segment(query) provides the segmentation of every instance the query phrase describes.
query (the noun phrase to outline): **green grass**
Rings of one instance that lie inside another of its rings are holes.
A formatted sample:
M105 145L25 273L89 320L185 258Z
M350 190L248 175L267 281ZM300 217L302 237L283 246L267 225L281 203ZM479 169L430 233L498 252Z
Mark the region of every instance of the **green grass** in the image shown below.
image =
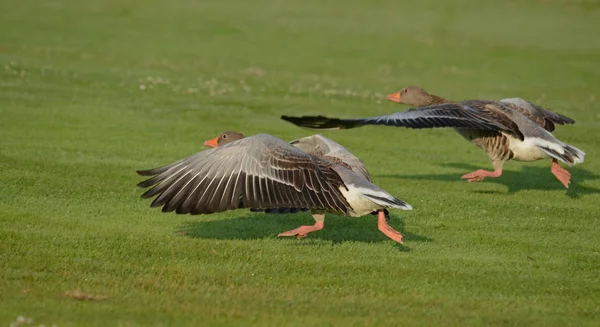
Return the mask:
M0 325L8 325L20 315L33 318L35 324L66 326L200 325L321 326L493 325L520 326L597 326L600 322L600 164L598 160L600 127L600 6L597 1L354 1L191 1L32 1L0 1L0 298ZM451 99L524 97L575 119L578 124L557 129L557 137L588 152L585 163L571 169L574 184L566 191L549 171L549 162L508 163L501 178L471 184L460 180L460 175L478 168L492 168L485 154L449 130L419 131L378 127L324 133L363 159L378 185L415 206L414 212L394 211L392 225L405 233L405 246L396 245L379 232L373 216L356 219L328 216L325 229L302 240L276 238L277 233L313 221L309 214L266 216L241 210L207 216L182 216L161 213L139 198L137 170L166 164L203 149L201 142L225 130L237 130L248 135L264 132L290 140L310 133L279 120L281 114L322 114L351 117L388 113L406 108L385 101L384 94L415 84ZM63 294L74 289L108 297L100 301L78 301Z

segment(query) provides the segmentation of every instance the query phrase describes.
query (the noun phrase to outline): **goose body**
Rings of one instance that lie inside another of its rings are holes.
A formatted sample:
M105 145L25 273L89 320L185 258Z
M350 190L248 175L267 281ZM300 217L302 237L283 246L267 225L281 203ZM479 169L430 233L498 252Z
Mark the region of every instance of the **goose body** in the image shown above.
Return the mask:
M566 188L570 182L570 173L558 165L559 160L569 166L583 162L585 156L584 152L559 140L551 133L555 128L555 124L573 124L573 120L565 116L547 110L521 98L511 98L498 101L484 100L470 100L458 102L450 101L438 96L432 95L417 87L410 87L388 96L389 101L418 106L409 110L388 115L357 119L341 119L318 116L292 117L282 116L282 119L302 127L314 129L329 129L352 128L368 125L402 126L412 128L425 128L452 127L462 136L487 152L495 171L478 170L461 177L470 181L479 181L487 177L500 177L504 163L509 160L531 161L552 158L551 171Z
M530 138L526 138L525 140L521 140L512 136L512 135L506 133L502 133L503 137L502 139L508 141L508 145L501 148L508 148L512 154L512 159L520 161L533 161L543 159L547 159L551 157L541 149L536 143L534 139Z
M278 235L303 237L309 233L323 228L324 213L332 213L357 217L377 212L380 230L395 241L402 242L402 235L387 225L384 208L413 209L409 204L391 195L371 182L367 171L361 161L336 142L319 135L303 138L289 143L267 134L260 134L248 137L236 132L226 132L204 144L215 148L200 152L164 167L137 171L141 175L150 177L137 185L144 188L152 187L142 194L142 199L156 196L151 207L161 206L164 213L174 211L179 214L207 214L243 208L272 213L312 210L316 223L312 226L303 226Z

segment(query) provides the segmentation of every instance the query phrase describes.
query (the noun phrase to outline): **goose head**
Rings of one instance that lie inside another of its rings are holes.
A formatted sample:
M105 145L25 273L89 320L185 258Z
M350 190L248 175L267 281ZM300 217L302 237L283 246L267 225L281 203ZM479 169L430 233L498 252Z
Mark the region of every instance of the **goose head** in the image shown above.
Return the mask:
M415 86L411 86L402 89L399 91L389 95L387 97L388 100L393 102L415 106L421 106L429 104L432 96L421 88Z
M213 147L213 148L227 144L241 139L244 138L244 135L238 132L232 131L227 131L222 133L218 136L212 139L205 141L204 144L206 146Z

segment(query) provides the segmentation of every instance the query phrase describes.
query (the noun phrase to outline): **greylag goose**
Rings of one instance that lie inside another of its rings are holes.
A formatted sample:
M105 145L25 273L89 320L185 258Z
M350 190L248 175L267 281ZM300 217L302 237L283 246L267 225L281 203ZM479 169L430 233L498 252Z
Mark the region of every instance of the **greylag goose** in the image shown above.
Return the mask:
M542 159L552 158L551 172L567 189L570 183L570 173L559 165L559 161L571 166L583 162L585 156L584 152L555 138L551 132L555 130L555 124L571 124L575 121L565 116L552 112L520 98L503 99L499 101L481 100L471 100L455 102L430 94L418 87L408 87L389 95L387 100L419 107L388 115L356 119L341 119L318 116L292 117L284 116L280 118L299 126L312 129L341 129L372 125L402 126L412 128L454 127L459 134L487 152L495 171L479 170L461 176L471 182L480 181L487 177L497 177L501 176L504 163L509 160L532 161Z
M379 230L394 241L402 243L402 235L387 224L385 208L412 210L411 205L391 195L371 182L368 172L360 160L336 142L319 135L307 137L289 143L267 134L260 134L248 137L236 132L225 132L203 144L215 148L200 152L164 167L137 171L141 176L152 176L137 185L143 188L153 187L141 194L143 199L156 196L150 207L162 207L163 212L175 212L179 214L207 214L242 208L271 213L311 210L316 224L297 228L277 235L304 237L309 233L320 230L324 227L325 212L355 217L377 213Z

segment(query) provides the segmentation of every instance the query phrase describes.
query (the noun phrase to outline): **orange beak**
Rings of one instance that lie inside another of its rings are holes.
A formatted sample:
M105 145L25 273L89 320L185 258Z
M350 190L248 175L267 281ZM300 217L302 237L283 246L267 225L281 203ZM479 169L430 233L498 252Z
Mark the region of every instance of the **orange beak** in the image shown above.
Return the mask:
M214 148L218 147L218 141L219 137L218 136L216 137L208 140L204 142L204 145L210 147Z
M400 92L396 92L396 93L391 94L387 96L387 98L388 100L393 102L400 103L401 95L400 97Z

